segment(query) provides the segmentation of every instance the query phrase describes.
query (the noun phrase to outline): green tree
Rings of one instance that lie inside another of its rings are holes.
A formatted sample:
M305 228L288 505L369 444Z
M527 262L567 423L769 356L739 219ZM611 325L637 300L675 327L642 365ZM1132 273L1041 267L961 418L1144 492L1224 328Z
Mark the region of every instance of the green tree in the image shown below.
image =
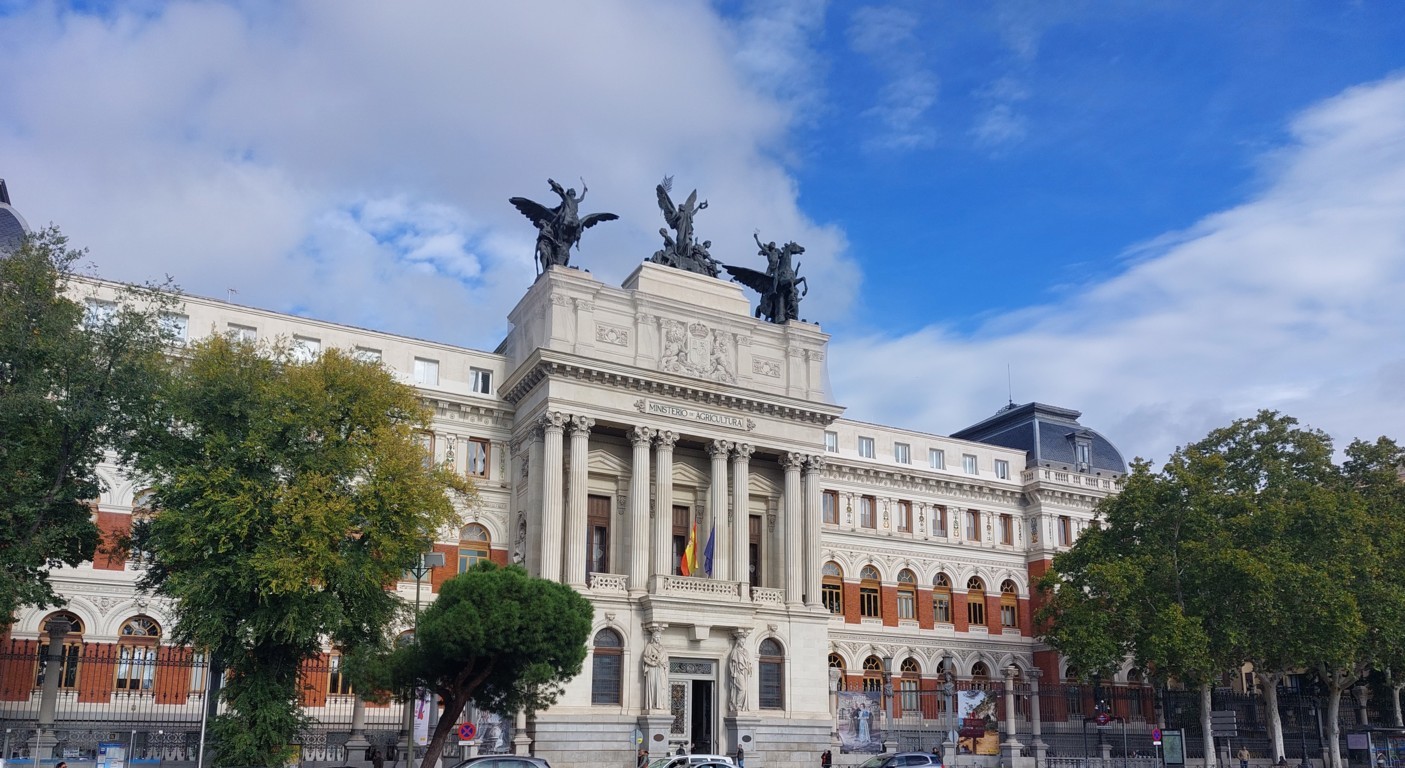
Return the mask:
M85 252L69 248L58 228L51 227L28 236L17 250L0 254L0 632L11 623L19 607L60 605L48 580L50 569L92 559L100 537L89 506L101 491L97 468L107 452L124 449L133 429L132 416L146 411L165 374L167 336L162 329L159 315L175 301L174 294L141 288L123 289L102 313L85 313L85 307L71 297L79 290L73 269Z
M467 704L508 717L519 711L535 711L551 705L559 694L561 684L581 672L593 614L589 601L566 585L529 576L523 568L481 562L471 569L443 583L437 598L419 618L416 641L396 648L369 668L380 667L382 687L403 691L416 687L428 688L442 699L444 706L421 767L436 765L444 744Z
M232 673L221 694L229 710L214 723L217 765L281 765L304 723L298 704L298 668L330 642L349 651L376 640L404 606L388 587L416 561L427 539L459 519L450 495L472 493L472 486L446 468L430 465L413 434L429 417L413 389L397 383L383 367L332 349L311 361L297 361L282 347L265 348L218 335L193 345L148 419L134 455L136 468L152 480L156 515L134 537L150 556L142 586L174 600L176 640L209 649Z

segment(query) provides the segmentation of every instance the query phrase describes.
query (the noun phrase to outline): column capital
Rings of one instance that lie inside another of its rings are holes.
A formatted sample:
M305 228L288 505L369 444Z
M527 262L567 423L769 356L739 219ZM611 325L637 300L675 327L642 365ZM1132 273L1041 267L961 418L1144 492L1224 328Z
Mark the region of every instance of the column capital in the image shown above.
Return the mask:
M570 416L570 428L573 433L589 433L595 424L595 420L587 416L581 415Z
M805 454L791 452L784 454L779 461L786 470L800 470L803 466L807 457Z
M826 465L826 457L819 455L812 455L805 458L805 474L816 474L822 472Z
M755 447L746 443L735 443L733 447L733 457L734 461L741 462L749 461L755 452Z
M670 430L660 430L655 433L655 440L658 447L672 449L676 444L680 436L676 433Z
M564 414L558 411L551 411L544 414L540 417L538 426L544 430L555 430L559 431L563 429L567 423L568 417Z
M650 428L642 426L636 426L631 428L628 434L631 444L636 445L643 444L648 445L655 435L655 431Z
M708 455L714 458L721 456L725 458L731 451L733 443L725 440L718 439L711 441L708 445Z

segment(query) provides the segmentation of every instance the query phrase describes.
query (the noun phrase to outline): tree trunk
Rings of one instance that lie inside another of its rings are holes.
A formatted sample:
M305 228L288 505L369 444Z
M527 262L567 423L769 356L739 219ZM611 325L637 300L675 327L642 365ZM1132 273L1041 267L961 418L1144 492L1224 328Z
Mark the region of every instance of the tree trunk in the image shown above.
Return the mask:
M1259 665L1255 664L1255 669L1261 688L1267 720L1267 724L1270 743L1270 756L1275 762L1286 755L1284 743L1281 715L1279 709L1278 684L1283 678L1283 672L1259 672Z
M1405 688L1405 683L1391 685L1394 723L1394 726L1398 728L1405 727L1405 720L1402 720L1401 694L1402 688Z
M459 716L463 711L469 699L465 696L444 700L445 705L427 746L420 768L430 768L438 763L445 742L450 732L455 729Z
M1200 691L1201 707L1201 720L1205 758L1205 768L1216 768L1218 761L1218 756L1216 752L1211 721L1211 712L1213 707L1212 686L1210 682L1201 683Z
M1330 768L1342 768L1339 739L1339 723L1338 719L1341 694L1346 686L1340 684L1334 679L1329 685L1329 690L1327 695L1326 728L1325 738L1328 742Z

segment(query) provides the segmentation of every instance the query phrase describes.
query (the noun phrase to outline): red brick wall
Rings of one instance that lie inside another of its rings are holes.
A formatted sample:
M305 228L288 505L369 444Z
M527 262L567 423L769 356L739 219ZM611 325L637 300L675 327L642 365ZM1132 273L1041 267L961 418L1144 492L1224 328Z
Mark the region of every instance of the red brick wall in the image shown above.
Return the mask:
M880 585L880 608L883 625L896 627L898 625L897 610L896 587L891 585Z
M158 663L153 682L154 699L157 704L184 704L187 700L190 690L193 661L193 652L188 648L163 646L158 649Z
M124 570L126 561L125 548L120 544L131 532L131 516L126 513L106 511L98 511L95 516L95 521L99 529L100 536L97 549L92 558L94 567L103 570Z
M85 643L81 652L78 670L78 702L85 703L108 702L115 684L118 649L116 645L100 643Z
M490 561L500 566L507 566L509 563L509 552L505 549L500 549L494 548L490 550Z
M916 608L917 618L920 628L925 629L933 629L935 625L934 612L932 601L932 591L918 588L916 595L917 604Z
M38 642L33 640L7 641L4 646L4 655L0 659L0 701L28 701L34 686L35 675L37 671Z
M969 626L967 611L967 595L962 592L953 592L952 599L953 624L955 632L968 632Z
M1022 597L1017 599L1017 615L1020 628L1020 634L1027 637L1033 637L1033 625L1031 605L1030 600Z
M458 574L458 549L456 545L444 544L433 544L433 551L443 554L445 559L444 566L432 569L429 579L430 592L437 594L442 584L450 578Z
M851 623L856 624L860 623L859 600L859 585L857 582L845 581L843 584L843 596L844 618L846 623Z
M1029 613L1032 618L1042 606L1042 598L1035 586L1038 580L1050 569L1052 561L1048 559L1043 559L1028 563L1027 570L1030 586ZM1035 634L1035 628L1032 620L1028 624L1029 629L1028 634Z
M1001 615L1000 617L1001 598L999 593L992 594L986 593L984 599L986 611L986 621L989 634L994 635L1002 634Z
M300 693L300 704L305 707L320 707L326 705L329 680L329 654L322 653L302 663L299 676L301 695Z

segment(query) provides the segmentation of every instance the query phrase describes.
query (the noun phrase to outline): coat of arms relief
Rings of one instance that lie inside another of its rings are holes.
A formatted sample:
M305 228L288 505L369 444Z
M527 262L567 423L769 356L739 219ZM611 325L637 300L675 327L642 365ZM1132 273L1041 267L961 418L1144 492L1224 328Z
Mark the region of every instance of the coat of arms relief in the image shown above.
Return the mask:
M663 351L661 358L661 369L666 372L685 374L729 384L735 383L734 350L730 334L720 329L711 329L699 322L685 323L679 320L661 319Z

